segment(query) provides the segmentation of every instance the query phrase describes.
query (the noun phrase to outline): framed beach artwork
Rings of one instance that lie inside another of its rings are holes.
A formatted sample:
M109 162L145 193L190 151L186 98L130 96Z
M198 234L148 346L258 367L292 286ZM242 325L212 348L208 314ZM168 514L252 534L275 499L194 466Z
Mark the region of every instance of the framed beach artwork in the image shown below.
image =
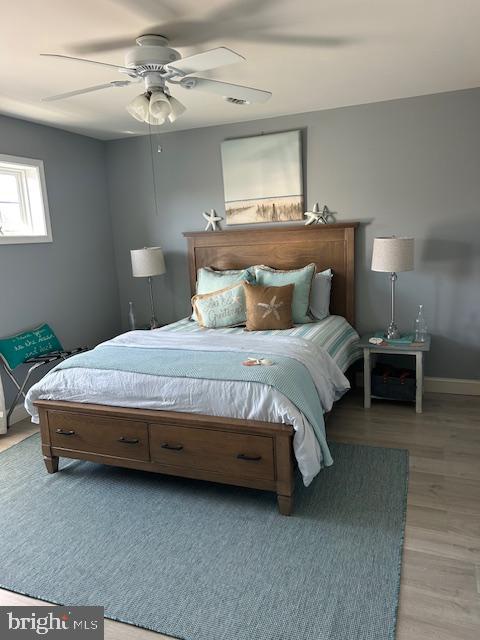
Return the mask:
M304 210L302 164L301 131L297 130L237 139L227 140L222 143L222 160L226 217L226 223L232 225L302 220Z

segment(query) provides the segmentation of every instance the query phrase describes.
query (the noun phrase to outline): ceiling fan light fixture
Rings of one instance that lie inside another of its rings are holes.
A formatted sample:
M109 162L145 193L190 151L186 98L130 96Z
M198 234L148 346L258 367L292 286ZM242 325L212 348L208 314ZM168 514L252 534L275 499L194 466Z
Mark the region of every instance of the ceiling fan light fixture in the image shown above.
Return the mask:
M160 126L164 124L165 122L165 118L163 117L158 117L154 116L149 112L146 117L144 121L145 122L151 125L156 126Z
M139 122L145 122L147 117L149 114L149 99L148 94L143 94L136 96L126 107L127 112Z
M171 108L168 96L167 96L161 91L153 91L150 98L149 111L151 116L161 122L158 123L162 125L171 112Z
M172 96L168 97L171 109L170 113L168 116L168 118L171 123L175 122L177 118L183 114L186 110L186 107L178 100Z

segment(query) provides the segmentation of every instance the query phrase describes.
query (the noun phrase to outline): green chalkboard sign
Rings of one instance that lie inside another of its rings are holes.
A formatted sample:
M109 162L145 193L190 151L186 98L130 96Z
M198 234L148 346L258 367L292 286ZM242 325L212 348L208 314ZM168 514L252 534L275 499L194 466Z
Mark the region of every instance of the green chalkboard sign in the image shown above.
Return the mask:
M62 346L55 334L48 324L44 324L32 330L18 334L0 340L0 353L3 357L11 369L16 367L32 357L46 354L53 351L62 350Z

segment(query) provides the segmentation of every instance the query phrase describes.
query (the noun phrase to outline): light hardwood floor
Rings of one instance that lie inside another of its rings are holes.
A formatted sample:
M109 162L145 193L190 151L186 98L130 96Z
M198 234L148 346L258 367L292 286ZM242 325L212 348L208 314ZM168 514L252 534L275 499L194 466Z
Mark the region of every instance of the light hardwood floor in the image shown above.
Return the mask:
M363 410L361 394L353 391L338 403L328 422L328 438L341 442L405 448L411 453L406 534L402 570L400 605L396 640L478 640L480 636L480 397L473 397L433 394L426 394L423 414L416 414L411 405L374 402L370 410ZM160 640L165 636L106 619L106 639L113 640ZM14 426L8 436L0 436L0 451L30 434L33 428L25 422ZM0 589L0 605L28 604L39 601Z

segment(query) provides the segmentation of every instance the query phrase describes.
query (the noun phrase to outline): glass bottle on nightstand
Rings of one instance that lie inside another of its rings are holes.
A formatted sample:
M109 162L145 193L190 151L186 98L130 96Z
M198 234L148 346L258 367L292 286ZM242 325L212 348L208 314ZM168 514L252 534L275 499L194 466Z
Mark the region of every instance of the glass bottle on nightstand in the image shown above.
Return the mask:
M129 308L128 317L129 329L133 331L134 330L136 329L136 321L134 307L133 302L129 302Z
M423 307L422 303L419 307L418 314L415 321L415 342L425 342L427 338L427 325L423 313Z

